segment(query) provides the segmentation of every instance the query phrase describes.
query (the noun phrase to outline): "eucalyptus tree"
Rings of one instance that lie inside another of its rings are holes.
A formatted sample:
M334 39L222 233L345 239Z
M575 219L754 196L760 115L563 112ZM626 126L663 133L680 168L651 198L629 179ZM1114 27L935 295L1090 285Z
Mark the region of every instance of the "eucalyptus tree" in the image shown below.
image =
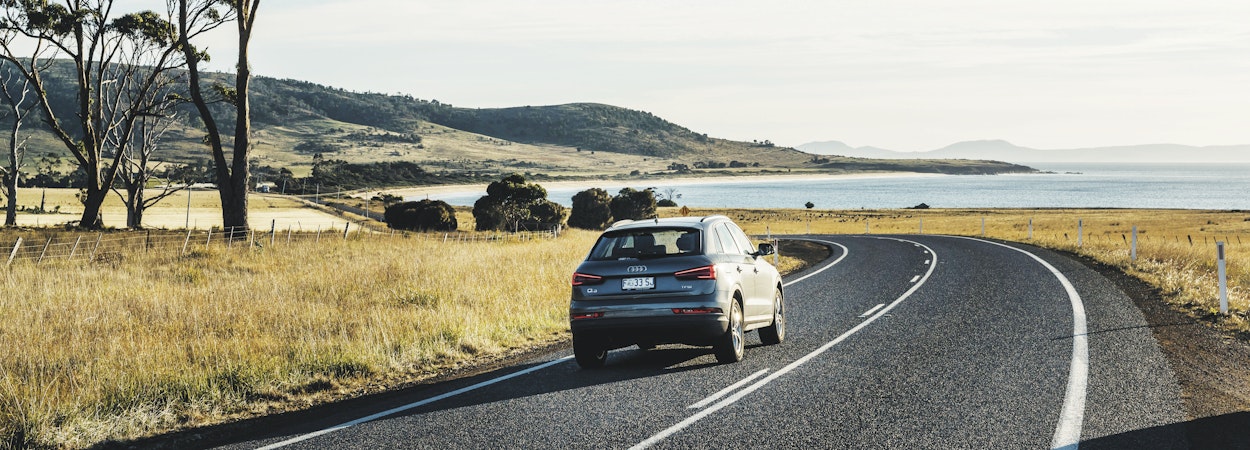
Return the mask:
M30 134L22 135L21 127L37 105L30 97L30 81L17 73L15 68L8 61L0 61L3 67L0 71L0 97L3 97L6 109L0 115L0 119L10 121L7 133L8 140L6 165L0 167L0 179L3 185L3 191L0 196L5 199L5 220L4 225L9 227L16 226L17 186L24 164L26 144Z
M131 51L124 53L116 65L115 88L116 96L104 99L114 104L106 105L106 110L117 111L129 106L135 113L121 116L118 125L105 134L106 146L121 156L113 189L121 199L127 210L126 226L133 229L142 229L143 212L161 200L187 187L186 183L177 186L167 181L155 195L148 196L147 186L161 163L155 158L161 139L174 123L177 115L176 107L185 102L185 72L181 63L182 54L177 48L176 32L171 22L151 12L124 16L116 21L122 29L131 33ZM144 37L145 28L131 23L141 21L159 24L161 34ZM166 64L166 58L179 63L175 65ZM167 17L173 17L174 11L167 8Z
M80 227L95 229L103 226L100 214L101 207L117 177L134 131L137 117L153 114L152 105L128 100L147 97L146 93L158 88L161 75L183 65L176 29L170 21L151 11L136 12L114 17L114 0L3 0L4 12L0 20L0 58L14 64L30 84L47 128L74 156L86 176L80 197L84 206ZM61 65L45 66L47 58L67 58L72 64L69 76L74 87L74 106L68 111L57 110L45 76ZM152 52L145 60L153 64L141 70L121 62L135 60L138 52ZM52 54L40 53L40 49L51 50ZM35 54L22 51L35 48Z
M171 10L177 11L179 46L186 62L190 95L207 132L207 140L215 165L217 183L222 206L224 228L231 231L231 237L240 232L246 234L249 227L248 214L248 193L250 189L251 109L249 96L251 76L248 50L254 26L259 0L166 0ZM207 56L194 45L195 40L228 20L236 23L237 39L237 55L234 85L209 84L200 73L200 62L207 62ZM232 106L234 123L230 160L226 158L225 138L221 120L210 106L216 101L224 101Z
M189 182L184 179L182 183L176 184L168 178L153 195L149 195L148 185L155 177L155 172L162 164L154 158L164 135L175 122L177 114L173 109L176 104L172 101L167 99L165 109L158 113L137 116L132 126L133 136L129 141L118 175L118 181L113 189L121 199L127 210L127 227L134 229L143 229L143 216L145 211L169 196L189 188Z

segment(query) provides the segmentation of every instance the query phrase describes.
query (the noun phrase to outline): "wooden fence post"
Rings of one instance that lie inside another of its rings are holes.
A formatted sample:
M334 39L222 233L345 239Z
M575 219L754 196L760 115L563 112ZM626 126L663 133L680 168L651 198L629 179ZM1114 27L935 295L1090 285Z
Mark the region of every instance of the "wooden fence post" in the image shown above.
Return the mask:
M1135 224L1132 228L1131 254L1131 261L1136 261L1138 253L1138 229Z
M36 262L36 264L40 264L45 255L48 249L49 248L53 238L49 237L42 250L41 253Z
M21 246L22 238L18 236L16 243L15 243L7 262L6 266L11 265L17 253Z
M94 260L95 258L102 240L103 232L101 232L98 236L97 240L93 248L90 259Z
M71 261L76 254L77 247L78 248L82 238L82 236L78 236L73 247L69 256L69 259L71 259Z
M1226 315L1228 314L1228 300L1227 277L1226 266L1225 243L1221 241L1217 243L1217 270L1220 313Z

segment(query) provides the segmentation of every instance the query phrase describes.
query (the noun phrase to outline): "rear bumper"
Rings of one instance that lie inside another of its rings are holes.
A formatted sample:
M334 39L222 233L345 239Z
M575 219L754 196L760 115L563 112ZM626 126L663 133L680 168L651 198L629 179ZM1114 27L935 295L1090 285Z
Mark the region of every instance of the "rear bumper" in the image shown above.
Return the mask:
M700 346L712 345L717 337L724 335L728 327L729 320L724 313L702 314L675 314L670 309L659 313L667 312L667 316L659 315L644 317L620 317L614 318L607 316L601 318L570 320L571 331L581 339L592 339L613 348L618 348L641 343L650 344L663 344L676 343Z

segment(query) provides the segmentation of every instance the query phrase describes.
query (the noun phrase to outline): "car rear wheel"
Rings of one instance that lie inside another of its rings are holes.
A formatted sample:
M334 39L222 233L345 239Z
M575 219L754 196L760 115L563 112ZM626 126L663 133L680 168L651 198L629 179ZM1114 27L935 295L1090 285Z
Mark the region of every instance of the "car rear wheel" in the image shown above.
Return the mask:
M729 326L726 332L714 347L715 354L719 363L734 363L742 360L744 354L745 342L745 335L743 329L743 317L741 307L735 298L731 303L731 311L729 317Z
M608 350L596 340L584 338L574 334L573 337L573 346L576 361L581 368L588 369L594 369L603 367L606 363Z
M786 332L785 319L785 304L783 294L778 288L774 295L774 317L773 322L770 326L760 329L760 336L761 342L767 345L775 345L780 343L784 340Z

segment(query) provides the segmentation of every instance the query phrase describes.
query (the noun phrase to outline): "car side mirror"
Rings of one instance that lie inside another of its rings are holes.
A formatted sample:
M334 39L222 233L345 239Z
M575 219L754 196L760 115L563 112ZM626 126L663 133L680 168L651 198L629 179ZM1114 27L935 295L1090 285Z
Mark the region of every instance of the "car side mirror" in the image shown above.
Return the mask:
M776 253L776 249L774 245L770 243L760 243L755 256L765 256L772 255Z

